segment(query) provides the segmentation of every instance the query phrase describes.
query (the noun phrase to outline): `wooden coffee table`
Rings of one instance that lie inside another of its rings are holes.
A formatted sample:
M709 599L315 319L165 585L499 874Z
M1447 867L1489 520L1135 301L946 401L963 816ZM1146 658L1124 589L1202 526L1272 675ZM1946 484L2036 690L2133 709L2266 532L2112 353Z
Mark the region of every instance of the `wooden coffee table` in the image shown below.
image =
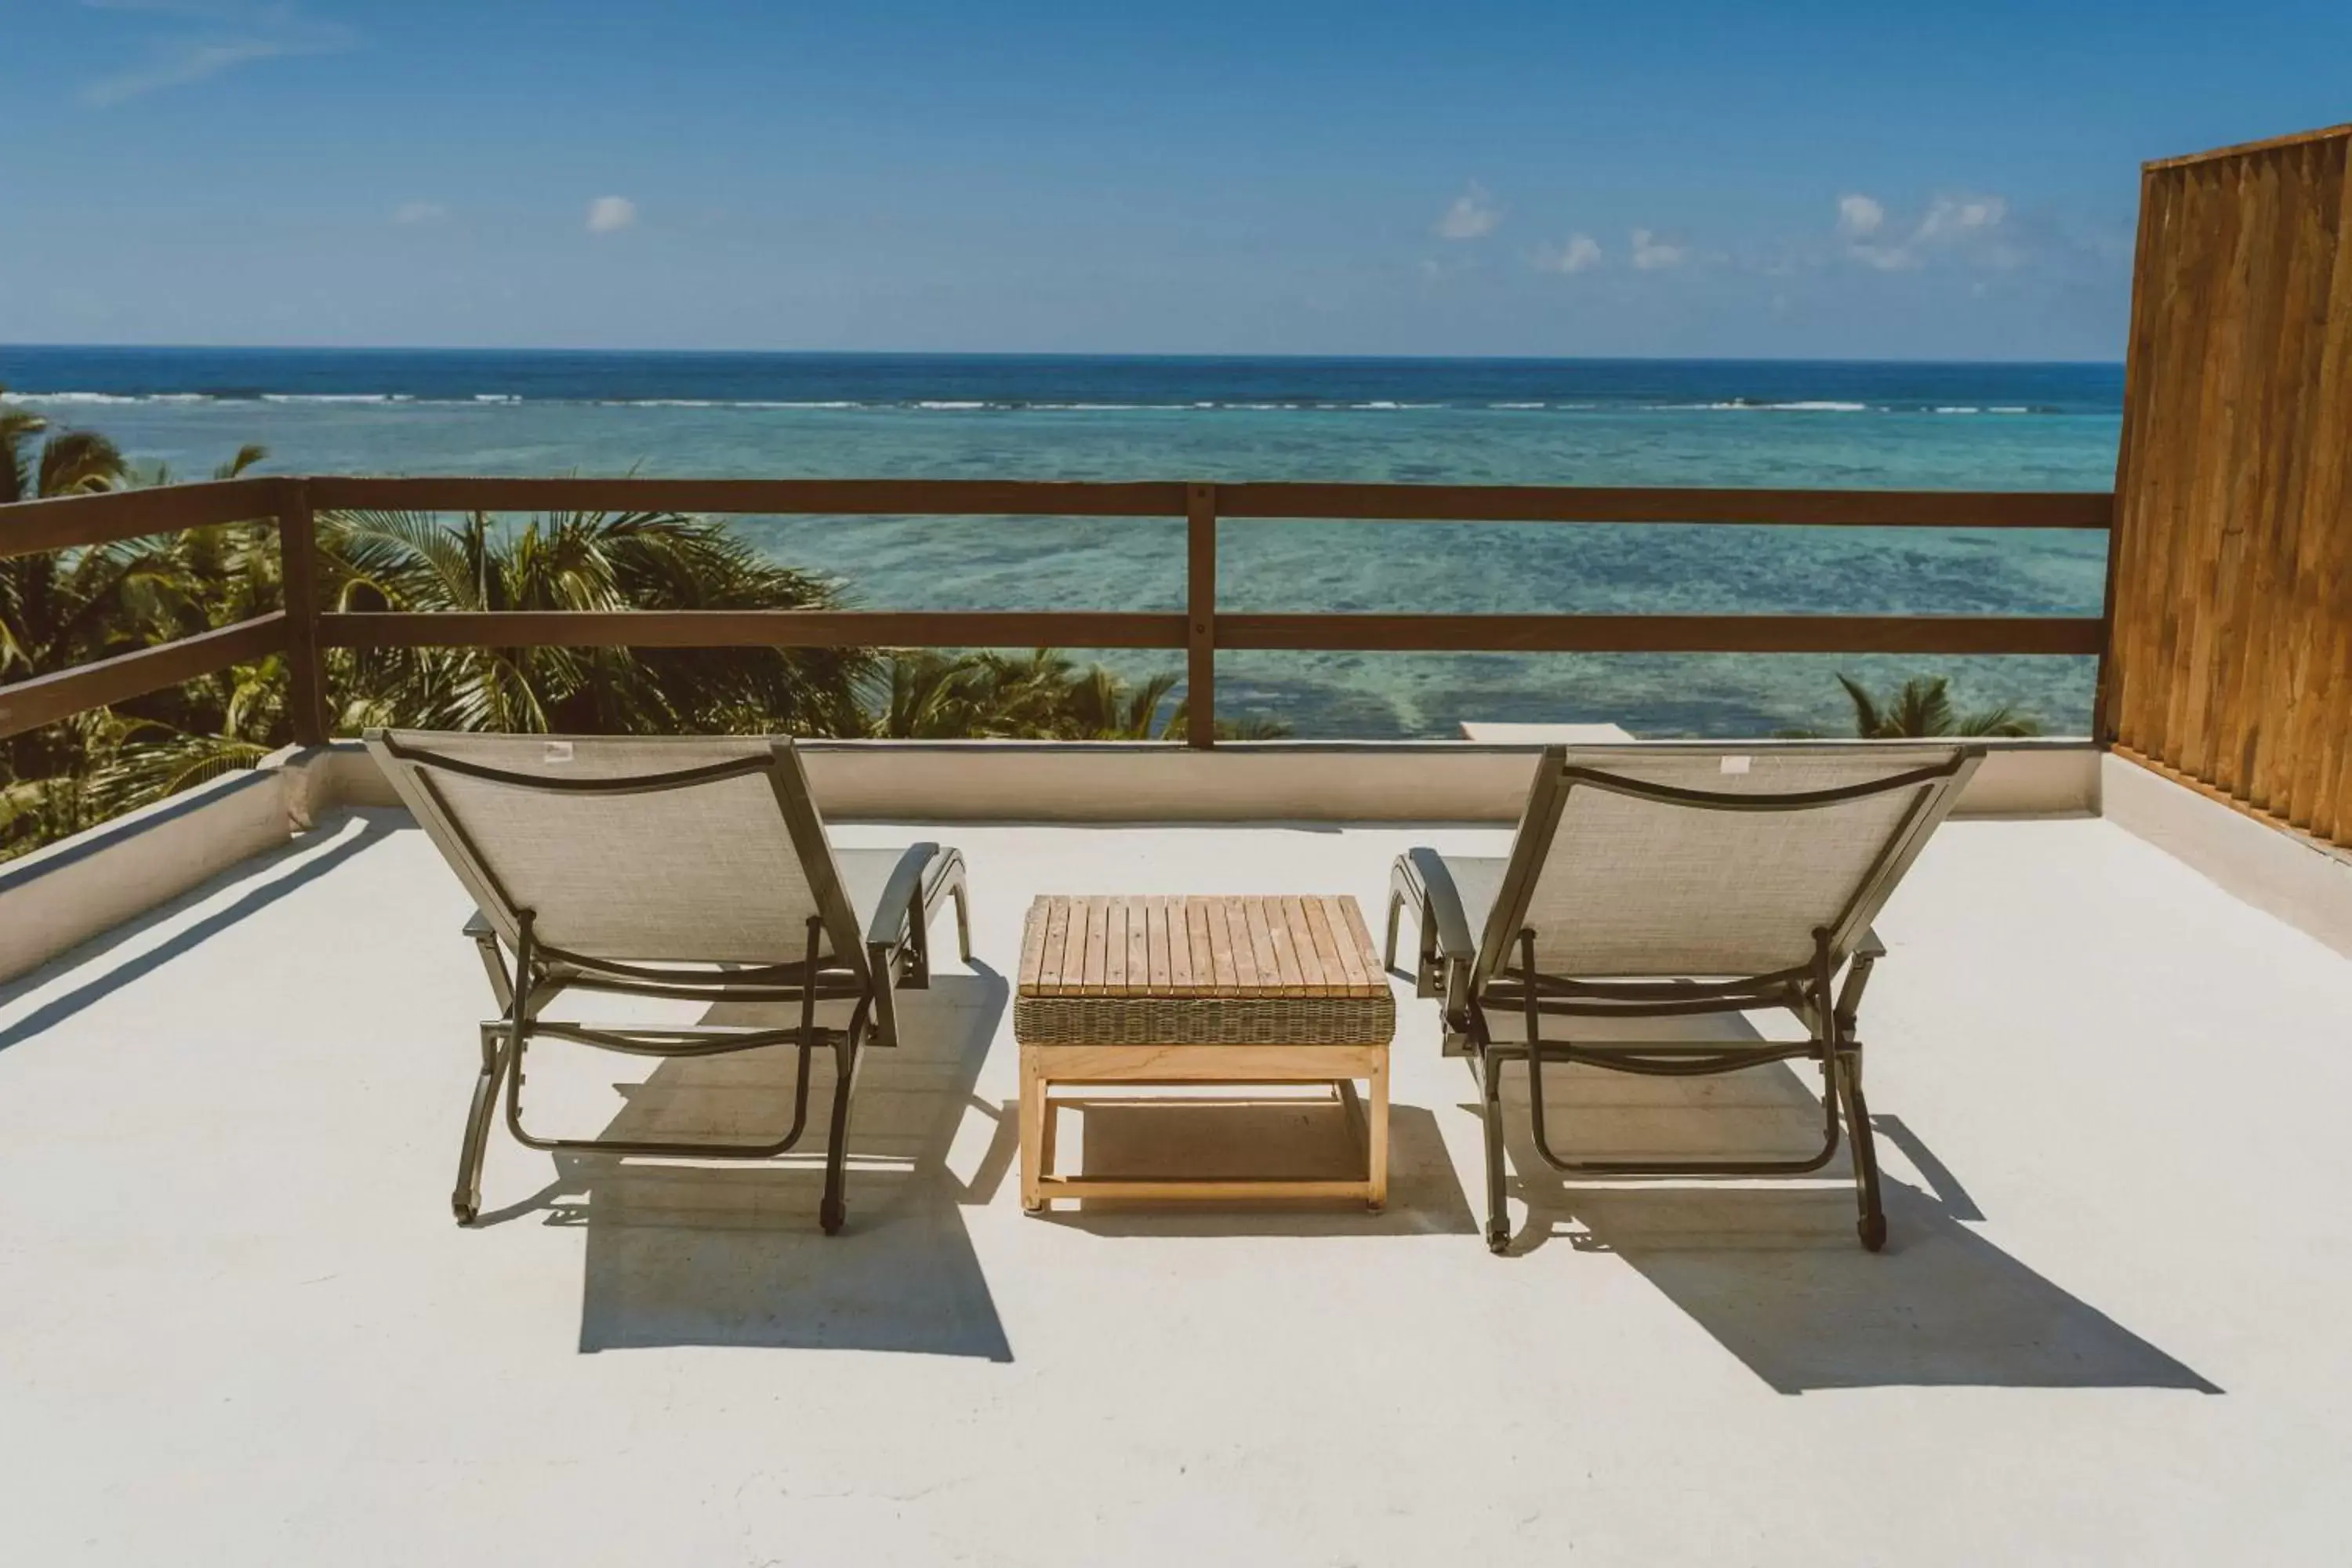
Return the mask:
M1022 1199L1033 1213L1055 1196L1152 1199L1356 1198L1379 1210L1387 1196L1388 1056L1396 1016L1386 973L1356 900L1346 897L1095 897L1040 896L1028 912L1014 1005L1014 1031L1021 1053ZM1063 1175L1052 1170L1058 1087L1082 1103L1090 1087L1241 1086L1330 1084L1360 1130L1365 1175L1331 1180ZM1369 1084L1369 1116L1354 1085L1360 1078Z

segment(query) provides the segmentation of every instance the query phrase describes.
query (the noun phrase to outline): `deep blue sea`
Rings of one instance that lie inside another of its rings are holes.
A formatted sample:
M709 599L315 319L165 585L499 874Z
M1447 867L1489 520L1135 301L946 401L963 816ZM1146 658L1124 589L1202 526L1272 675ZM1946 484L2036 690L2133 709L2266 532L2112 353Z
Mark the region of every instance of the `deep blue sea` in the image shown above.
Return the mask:
M2102 490L2112 484L2120 413L2120 365L1657 361L1284 359L0 347L8 401L111 435L138 458L198 476L250 440L267 445L274 468L310 472L1341 480ZM2102 538L2058 532L1227 522L1221 540L1220 602L1235 610L2095 614L2105 573ZM1275 716L1304 736L1452 735L1463 720L1612 720L1643 734L1750 734L1846 722L1837 672L1884 683L1917 672L1952 673L1964 704L2018 703L2059 734L2087 729L2092 672L2087 659L1227 653L1219 658L1219 710ZM1184 542L1180 521L745 518L737 526L777 557L838 575L856 605L875 608L1178 608ZM1175 666L1175 655L1103 654L1131 675Z

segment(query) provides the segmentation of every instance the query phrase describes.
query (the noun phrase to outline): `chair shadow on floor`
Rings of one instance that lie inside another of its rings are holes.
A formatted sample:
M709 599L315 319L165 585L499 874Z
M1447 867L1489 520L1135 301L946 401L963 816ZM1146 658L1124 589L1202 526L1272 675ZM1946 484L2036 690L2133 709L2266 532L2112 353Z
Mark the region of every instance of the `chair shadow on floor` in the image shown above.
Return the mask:
M1108 1100L1063 1113L1056 1168L1097 1177L1362 1179L1365 1157L1360 1131L1343 1105L1310 1088L1296 1098L1193 1098ZM1368 1213L1360 1202L1257 1199L1160 1201L1068 1199L1037 1217L1101 1236L1168 1237L1218 1235L1310 1236L1448 1234L1475 1235L1477 1228L1433 1112L1423 1106L1391 1104L1389 1197L1381 1213ZM1001 1112L1008 1120L1017 1117L1017 1103Z
M1541 1161L1529 1139L1524 1076L1506 1076L1506 1140L1516 1191L1528 1208L1513 1252L1536 1250L1556 1237L1580 1250L1618 1255L1773 1388L1783 1393L1881 1386L2140 1387L2221 1392L2206 1378L2000 1248L1967 1223L1985 1217L1934 1152L1896 1116L1874 1116L1890 1238L1884 1253L1865 1253L1856 1239L1849 1146L1816 1177L1801 1183L1566 1179ZM1592 1157L1782 1158L1819 1149L1822 1117L1816 1068L1777 1064L1717 1079L1633 1078L1583 1067L1546 1069L1546 1104L1555 1149ZM1901 1178L1901 1164L1916 1170L1932 1191Z
M645 1162L596 1154L559 1156L557 1180L543 1192L484 1221L544 1210L549 1224L584 1226L586 1240L580 1339L582 1352L687 1345L885 1351L1012 1360L1013 1355L961 1211L988 1199L1017 1155L1017 1121L972 1093L1009 990L999 973L936 974L928 990L899 994L900 1045L865 1056L850 1105L847 1227L830 1238L817 1226L826 1110L834 1084L830 1052L814 1053L807 1142L793 1154L758 1163ZM640 1084L622 1087L628 1102L600 1136L754 1140L779 1136L789 1122L796 1053L776 1048L663 1062ZM996 1123L971 1183L957 1178L947 1157L969 1113ZM754 1022L750 1008L712 1008L709 1022Z

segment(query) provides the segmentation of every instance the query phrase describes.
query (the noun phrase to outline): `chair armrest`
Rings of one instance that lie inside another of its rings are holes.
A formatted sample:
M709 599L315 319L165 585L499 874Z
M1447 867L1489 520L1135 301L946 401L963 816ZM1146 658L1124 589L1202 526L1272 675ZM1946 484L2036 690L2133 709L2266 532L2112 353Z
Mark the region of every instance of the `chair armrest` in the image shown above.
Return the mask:
M1477 936L1470 930L1457 888L1440 853L1422 847L1408 850L1404 858L1420 886L1427 914L1433 927L1435 953L1442 963L1468 962L1475 958Z
M1855 1032L1860 1004L1875 962L1886 955L1886 948L1873 927L1866 929L1852 957L1835 1004L1835 1019L1841 1037L1851 1040Z
M898 1045L898 1023L894 990L898 978L895 959L909 925L919 932L928 920L921 896L928 868L940 849L937 843L920 842L907 847L887 881L869 919L866 934L867 967L874 985L874 1044L887 1048Z
M940 849L937 843L922 842L908 846L888 878L869 921L865 939L869 948L893 948L900 939L910 917L919 923L922 919L920 899L927 869Z
M1470 982L1477 951L1478 935L1471 930L1456 883L1441 853L1417 847L1400 858L1392 876L1392 894L1416 899L1423 929L1423 961L1416 964L1416 994L1441 998L1449 1055L1456 1050L1467 1026Z
M478 907L464 924L461 934L475 944L480 963L502 1013L511 1012L515 1002L515 987L512 976L508 972L494 926Z

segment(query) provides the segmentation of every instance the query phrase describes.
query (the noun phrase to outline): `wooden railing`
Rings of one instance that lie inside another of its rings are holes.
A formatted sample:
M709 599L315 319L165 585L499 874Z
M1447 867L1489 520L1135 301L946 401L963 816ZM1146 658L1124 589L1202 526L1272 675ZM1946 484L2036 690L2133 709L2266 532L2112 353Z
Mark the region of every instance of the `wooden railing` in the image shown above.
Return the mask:
M2114 502L2108 492L2063 493L1153 482L317 477L240 479L0 506L0 557L74 548L203 525L268 518L276 521L283 556L286 609L184 639L0 688L0 736L15 734L278 652L287 655L294 739L318 744L327 733L321 649L407 646L527 646L1170 648L1185 650L1190 745L1213 744L1216 650L2009 654L2101 656L2108 644L2106 616L1675 615L1225 614L1217 607L1217 542L1221 523L1275 520L1520 523L1536 525L1683 524L2107 531ZM1145 612L740 611L353 613L323 610L315 587L315 512L362 508L432 511L645 510L753 514L1183 518L1188 525L1184 613Z

